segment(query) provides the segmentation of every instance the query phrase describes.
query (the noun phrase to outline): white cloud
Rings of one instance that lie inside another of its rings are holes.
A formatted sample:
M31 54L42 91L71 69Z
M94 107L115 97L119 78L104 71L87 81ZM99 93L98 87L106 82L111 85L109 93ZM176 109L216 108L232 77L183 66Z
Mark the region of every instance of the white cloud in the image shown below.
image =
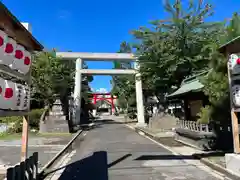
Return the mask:
M100 88L96 90L96 92L103 93L107 93L108 91L108 90L104 88Z

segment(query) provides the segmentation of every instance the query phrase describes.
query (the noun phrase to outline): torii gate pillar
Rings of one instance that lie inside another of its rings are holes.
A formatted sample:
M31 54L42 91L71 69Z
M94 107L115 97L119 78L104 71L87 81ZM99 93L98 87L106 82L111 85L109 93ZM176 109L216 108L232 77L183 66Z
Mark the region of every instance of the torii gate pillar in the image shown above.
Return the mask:
M56 56L61 57L64 59L72 60L77 59L76 62L75 84L74 93L74 104L75 106L74 111L74 115L77 122L80 121L81 109L81 93L82 87L81 89L82 74L103 75L116 75L131 74L135 74L136 76L136 89L137 113L137 119L138 121L137 126L146 126L145 121L143 98L142 86L141 75L138 70L139 70L139 67L137 58L132 55L134 54L126 53L91 53L69 52L58 52L57 51ZM93 60L100 61L98 60L109 61L134 61L136 66L135 65L135 69L83 69L82 66L82 59L85 60Z
M144 105L143 98L142 84L141 75L138 71L139 71L139 66L138 62L135 62L135 68L137 71L136 75L135 76L136 95L137 111L137 119L138 121L137 126L142 126L140 127L146 126L145 119Z
M80 58L79 57L76 61L76 65L75 78L74 97L74 111L73 113L75 118L73 118L76 122L73 124L80 124L81 110L81 94L82 86L81 88L82 84L82 73L78 70L82 69L83 63L82 59Z

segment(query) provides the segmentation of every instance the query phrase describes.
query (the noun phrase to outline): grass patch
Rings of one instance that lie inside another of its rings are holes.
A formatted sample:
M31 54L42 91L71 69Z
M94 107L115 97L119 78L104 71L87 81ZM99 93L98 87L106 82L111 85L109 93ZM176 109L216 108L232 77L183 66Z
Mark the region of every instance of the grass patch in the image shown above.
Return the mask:
M0 133L0 140L16 140L21 139L22 135L22 133ZM29 138L36 137L37 137L37 134L33 132L29 132Z
M0 140L12 140L21 139L21 134L19 133L15 133L11 134L7 133L1 133L0 136Z
M73 136L69 133L39 133L29 132L29 139L31 138L44 137L42 138L53 137L66 137ZM0 140L17 140L21 139L22 135L22 133L0 133Z

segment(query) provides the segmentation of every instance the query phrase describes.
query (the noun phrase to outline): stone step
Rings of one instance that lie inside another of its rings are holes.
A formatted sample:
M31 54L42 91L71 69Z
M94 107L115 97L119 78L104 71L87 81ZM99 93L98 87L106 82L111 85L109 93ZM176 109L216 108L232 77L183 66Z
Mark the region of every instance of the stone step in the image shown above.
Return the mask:
M62 125L64 124L59 125L46 123L47 124L42 123L41 125L40 123L40 132L43 133L51 133L49 132L54 133L52 132L59 133L67 133L69 132L69 128L67 124Z
M42 133L46 132L44 133L51 132L61 133L63 132L67 133L69 132L68 121L66 120L66 116L50 116L52 115L45 117L45 121L40 123L40 132Z
M60 111L61 112L49 112L49 115L56 115L61 116L59 115L64 115L64 113Z
M60 120L66 121L66 116L59 116L52 115L48 116L44 119L49 119L57 121L62 121Z

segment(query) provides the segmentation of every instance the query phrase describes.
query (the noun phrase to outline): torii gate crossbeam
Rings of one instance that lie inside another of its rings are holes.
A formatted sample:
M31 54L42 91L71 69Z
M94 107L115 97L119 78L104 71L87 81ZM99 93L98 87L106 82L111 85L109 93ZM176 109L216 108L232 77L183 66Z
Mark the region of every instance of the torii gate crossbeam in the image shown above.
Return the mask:
M143 94L142 90L142 86L141 75L138 71L139 67L137 63L137 59L133 54L127 53L90 53L70 52L56 52L56 56L61 58L64 60L76 60L75 84L74 91L74 109L75 118L80 120L81 98L81 88L82 74L103 75L114 75L131 74L135 74L136 97L137 107L137 114L138 126L146 126L144 116ZM83 69L83 60L100 61L127 61L125 62L134 61L135 63L135 69Z

